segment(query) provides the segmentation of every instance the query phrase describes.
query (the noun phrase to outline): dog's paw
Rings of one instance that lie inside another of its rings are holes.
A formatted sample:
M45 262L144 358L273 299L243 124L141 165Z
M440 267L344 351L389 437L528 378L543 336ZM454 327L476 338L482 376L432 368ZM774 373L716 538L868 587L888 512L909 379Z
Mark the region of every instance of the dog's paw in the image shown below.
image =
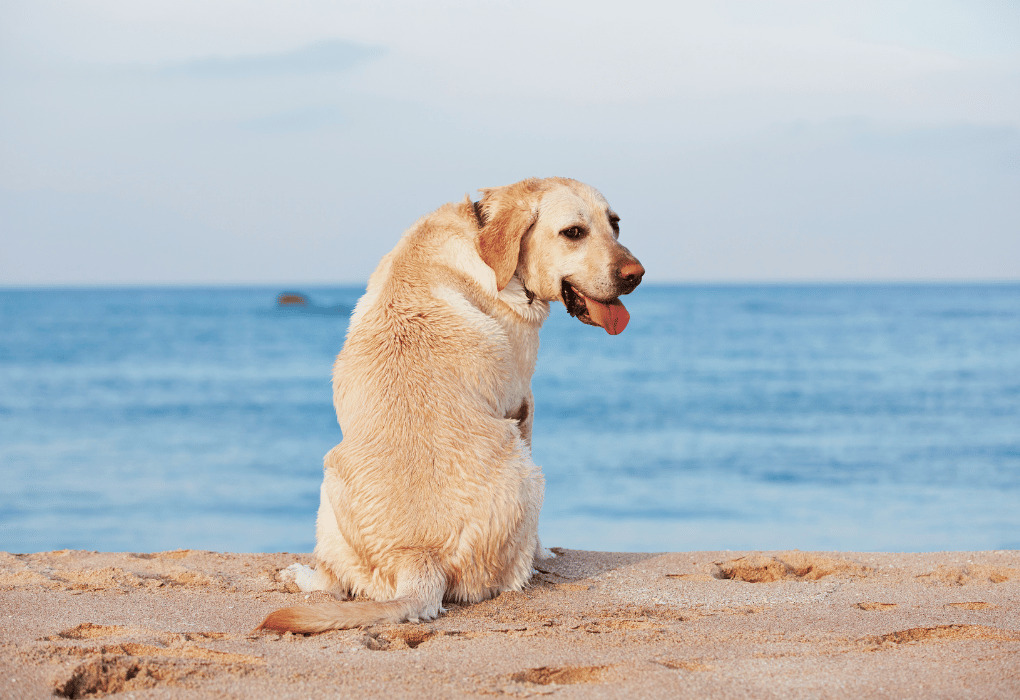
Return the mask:
M294 563L279 571L278 577L281 582L287 584L293 584L303 589L297 581L299 576L308 575L304 572L312 572L311 568L305 565Z
M555 558L557 556L556 553L544 547L539 546L536 550L535 559L539 560L543 560Z
M280 580L286 583L293 583L303 592L309 592L327 590L329 586L329 582L326 576L325 576L317 570L302 564L295 563L280 571Z
M420 611L418 615L413 617L408 617L406 621L410 623L419 623L430 622L436 619L441 615L447 612L446 608L439 606L438 608L432 609L427 608L427 609Z

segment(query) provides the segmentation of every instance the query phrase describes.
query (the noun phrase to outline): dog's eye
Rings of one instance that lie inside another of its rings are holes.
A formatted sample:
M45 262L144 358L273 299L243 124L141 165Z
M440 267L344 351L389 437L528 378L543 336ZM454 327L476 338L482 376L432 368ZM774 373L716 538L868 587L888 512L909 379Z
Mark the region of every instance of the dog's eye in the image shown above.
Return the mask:
M572 240L577 240L584 237L587 233L585 229L579 226L571 226L560 231L560 235Z
M619 224L619 220L620 220L618 216L610 216L609 221L614 234L618 237L620 231Z

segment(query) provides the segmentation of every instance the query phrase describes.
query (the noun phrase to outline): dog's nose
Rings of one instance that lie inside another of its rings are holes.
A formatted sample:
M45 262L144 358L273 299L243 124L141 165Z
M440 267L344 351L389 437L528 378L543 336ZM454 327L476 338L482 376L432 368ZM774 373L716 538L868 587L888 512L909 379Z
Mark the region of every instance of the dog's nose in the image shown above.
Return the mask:
M636 287L640 282L645 272L643 266L636 260L631 260L622 265L619 269L618 275L623 282L632 289Z

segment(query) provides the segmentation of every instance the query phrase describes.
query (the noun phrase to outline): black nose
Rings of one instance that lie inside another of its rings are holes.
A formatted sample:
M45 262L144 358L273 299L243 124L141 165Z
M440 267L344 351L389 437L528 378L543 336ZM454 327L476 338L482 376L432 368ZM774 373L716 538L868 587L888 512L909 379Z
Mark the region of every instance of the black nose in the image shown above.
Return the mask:
M621 281L621 286L627 290L624 293L631 291L638 286L645 272L643 266L636 260L631 260L622 265L618 271L618 275Z

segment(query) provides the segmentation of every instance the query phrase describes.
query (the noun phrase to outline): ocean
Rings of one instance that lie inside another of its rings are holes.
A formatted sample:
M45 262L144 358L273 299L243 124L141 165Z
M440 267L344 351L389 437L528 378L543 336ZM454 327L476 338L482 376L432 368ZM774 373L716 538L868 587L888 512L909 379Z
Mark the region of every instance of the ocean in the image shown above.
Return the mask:
M1005 284L642 286L626 299L632 323L620 337L579 323L556 303L545 327L533 386L535 399L534 457L548 480L540 530L544 545L610 551L663 551L773 549L891 551L1020 549L1020 284ZM313 302L308 308L276 307L277 288L0 289L0 550L23 552L58 549L153 551L186 548L241 552L312 551L323 455L341 438L331 403L330 371L361 287L299 289Z

